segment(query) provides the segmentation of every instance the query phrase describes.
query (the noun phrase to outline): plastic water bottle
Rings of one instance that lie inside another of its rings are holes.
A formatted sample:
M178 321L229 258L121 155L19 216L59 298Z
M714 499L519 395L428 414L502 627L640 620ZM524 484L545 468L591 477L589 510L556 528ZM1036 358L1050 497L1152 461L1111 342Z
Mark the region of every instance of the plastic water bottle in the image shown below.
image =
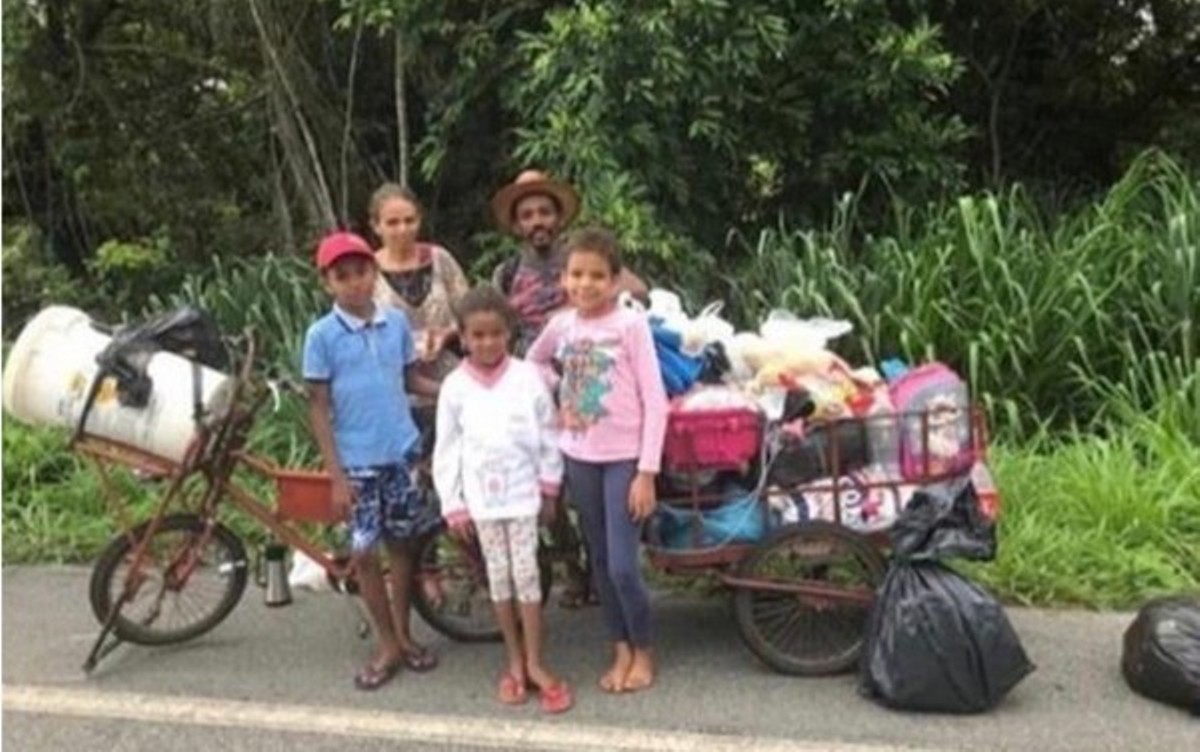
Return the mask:
M873 391L872 403L866 414L869 451L871 464L879 468L885 476L891 478L898 477L900 473L899 458L900 423L893 406L886 385L880 383Z

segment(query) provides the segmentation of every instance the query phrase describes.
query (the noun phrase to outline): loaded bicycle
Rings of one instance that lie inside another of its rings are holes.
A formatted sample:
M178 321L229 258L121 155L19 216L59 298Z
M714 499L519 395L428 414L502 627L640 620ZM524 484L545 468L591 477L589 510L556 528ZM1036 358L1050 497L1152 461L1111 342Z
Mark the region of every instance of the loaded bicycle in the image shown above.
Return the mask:
M773 670L790 675L815 676L841 672L855 666L864 647L867 616L887 566L889 542L884 519L863 525L867 501L883 498L897 516L906 496L925 485L970 475L991 515L999 501L985 467L987 436L984 412L976 405L961 405L828 422L814 428L802 442L789 444L780 424L750 410L721 410L676 417L670 427L659 491L659 509L644 532L649 565L667 574L714 578L731 592L735 619L741 637L751 652ZM478 556L465 555L464 544L448 535L429 540L423 569L427 577L440 572L438 581L479 597L459 601L457 612L423 601L428 591L415 593L416 604L423 616L441 631L460 639L486 640L498 637L486 599L486 582ZM866 437L869 432L899 434L907 428L917 439L916 463L903 479L866 471ZM957 431L962 450L951 464L939 463L929 449L948 425ZM782 468L790 452L804 454L803 467ZM543 578L550 577L553 555L544 557ZM468 565L441 569L438 557ZM796 501L808 508L797 512Z
M292 387L284 381L271 381L256 375L254 340L248 336L245 353L216 414L196 421L196 429L180 459L172 460L119 439L92 434L81 427L72 438L71 447L92 462L100 479L104 496L122 531L111 540L93 564L88 600L101 628L83 665L86 672L122 642L154 646L182 642L202 635L220 624L240 602L253 570L261 571L262 558L291 549L317 564L335 589L352 595L357 592L355 571L349 557L329 550L321 528L341 523L331 507L329 477L323 472L283 467L248 450L249 435L265 406ZM413 572L416 609L435 629L460 640L492 640L493 626L485 620L486 578L481 554L474 544L453 544L436 533L419 541ZM162 486L148 518L135 521L112 471L120 466ZM269 541L255 562L242 539L222 520L226 507L233 507L261 526ZM549 546L543 565L543 584L549 588L549 562L555 555ZM426 468L417 468L423 492L433 493ZM270 493L255 491L265 485ZM107 377L98 373L97 384Z

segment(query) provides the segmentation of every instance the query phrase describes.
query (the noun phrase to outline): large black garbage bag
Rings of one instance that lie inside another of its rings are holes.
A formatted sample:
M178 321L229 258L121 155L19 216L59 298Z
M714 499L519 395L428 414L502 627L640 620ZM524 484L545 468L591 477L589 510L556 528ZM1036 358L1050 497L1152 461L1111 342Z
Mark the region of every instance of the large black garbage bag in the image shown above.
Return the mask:
M908 560L942 560L955 557L989 561L994 558L997 548L995 521L984 514L974 485L968 476L923 487L915 493L890 532L895 557Z
M868 638L861 666L860 691L889 707L898 709L960 713L982 712L993 707L1034 668L999 603L984 590L939 562L899 562L894 563L879 591L868 624Z
M1125 633L1122 670L1127 682L1134 691L1152 699L1186 708L1200 716L1200 597L1177 596L1157 599L1146 604Z

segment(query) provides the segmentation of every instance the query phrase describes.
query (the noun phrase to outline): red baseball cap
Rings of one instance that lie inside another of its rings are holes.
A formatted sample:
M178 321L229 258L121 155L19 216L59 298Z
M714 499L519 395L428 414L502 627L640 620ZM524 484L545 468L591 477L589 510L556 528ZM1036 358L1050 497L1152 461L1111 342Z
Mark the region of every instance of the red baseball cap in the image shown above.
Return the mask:
M355 233L343 231L335 231L325 236L319 243L316 254L316 263L319 270L325 270L344 257L353 255L366 257L374 261L375 256L368 243L361 237Z

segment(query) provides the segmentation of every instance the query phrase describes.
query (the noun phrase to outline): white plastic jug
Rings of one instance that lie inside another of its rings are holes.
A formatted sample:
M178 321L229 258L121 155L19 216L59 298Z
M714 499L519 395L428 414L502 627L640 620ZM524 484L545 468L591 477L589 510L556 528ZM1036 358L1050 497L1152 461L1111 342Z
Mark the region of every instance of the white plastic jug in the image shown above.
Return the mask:
M3 367L3 405L10 415L28 423L76 428L98 367L95 357L108 346L111 338L95 329L86 313L70 307L54 306L43 309L22 330ZM85 424L86 434L119 442L174 462L182 461L197 432L193 419L193 362L175 354L160 351L152 356L146 370L154 385L147 405L139 408L122 406L117 399L116 379L108 376L99 389ZM233 382L227 375L206 367L200 367L200 399L209 418L225 413Z

